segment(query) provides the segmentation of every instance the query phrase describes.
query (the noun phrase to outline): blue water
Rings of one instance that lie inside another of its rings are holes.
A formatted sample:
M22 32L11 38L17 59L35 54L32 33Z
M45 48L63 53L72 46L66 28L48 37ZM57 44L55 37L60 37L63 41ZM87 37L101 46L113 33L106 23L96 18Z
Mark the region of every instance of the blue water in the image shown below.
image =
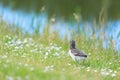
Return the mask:
M91 38L91 34L92 35L95 33L96 38L98 38L102 40L103 40L103 47L105 48L109 48L109 43L110 45L111 40L114 41L115 44L114 45L115 50L120 54L120 20L114 21L110 20L105 27L106 28L101 27L96 29L96 28L92 27L94 26L93 22L88 22L82 21L78 23L79 22L73 23L67 22L63 20L58 19L53 17L50 21L50 23L47 21L49 21L46 13L44 12L43 12L38 15L37 13L37 16L34 12L28 13L30 14L17 10L19 11L11 11L13 10L9 7L4 8L1 4L0 7L0 15L4 21L5 21L9 24L14 24L16 28L17 27L21 27L23 31L23 33L28 32L31 34L34 33L36 28L39 27L40 27L39 30L40 35L42 33L44 28L49 25L50 27L50 31L51 33L55 31L57 31L58 32L60 37L62 38L67 35L68 39L72 39L71 38L70 32L72 31L77 33L78 31L78 27L79 25L79 30L83 31L87 38ZM75 33L74 34L75 36Z

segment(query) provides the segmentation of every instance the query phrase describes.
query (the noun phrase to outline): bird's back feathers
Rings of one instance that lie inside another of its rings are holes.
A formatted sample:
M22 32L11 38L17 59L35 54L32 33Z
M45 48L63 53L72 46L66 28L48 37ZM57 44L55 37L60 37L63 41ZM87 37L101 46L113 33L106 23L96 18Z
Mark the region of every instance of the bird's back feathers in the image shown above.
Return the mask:
M75 56L86 57L88 56L83 52L75 48L76 49L71 49L71 53Z

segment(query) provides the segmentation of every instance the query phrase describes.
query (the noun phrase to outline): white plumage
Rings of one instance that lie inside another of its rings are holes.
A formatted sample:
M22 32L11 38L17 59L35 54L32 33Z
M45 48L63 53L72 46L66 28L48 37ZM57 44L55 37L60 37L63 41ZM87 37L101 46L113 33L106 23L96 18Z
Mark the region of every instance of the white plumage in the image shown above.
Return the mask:
M75 41L71 40L73 41L70 41L70 47L69 52L68 52L71 57L74 61L78 62L82 60L83 60L83 64L84 64L84 60L88 57L87 56L84 52L79 50L75 48Z
M80 61L86 59L88 57L84 57L76 56L70 52L72 51L70 50L69 49L69 54L74 61Z

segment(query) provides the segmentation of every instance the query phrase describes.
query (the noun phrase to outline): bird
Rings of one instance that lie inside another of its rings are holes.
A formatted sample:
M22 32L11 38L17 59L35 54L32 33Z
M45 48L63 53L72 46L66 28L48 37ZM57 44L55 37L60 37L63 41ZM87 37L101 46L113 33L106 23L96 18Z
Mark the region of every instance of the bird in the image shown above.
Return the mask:
M82 51L76 48L75 43L74 39L73 41L72 39L70 42L70 47L69 52L68 52L71 57L74 61L78 63L79 61L83 60L82 66L83 64L84 66L84 62L87 57L87 55Z

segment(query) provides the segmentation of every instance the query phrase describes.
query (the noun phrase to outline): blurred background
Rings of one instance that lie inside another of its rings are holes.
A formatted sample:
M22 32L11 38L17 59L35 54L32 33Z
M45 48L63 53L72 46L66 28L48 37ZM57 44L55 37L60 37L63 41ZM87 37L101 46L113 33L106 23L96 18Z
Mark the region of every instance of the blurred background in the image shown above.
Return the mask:
M55 32L57 32L58 33L60 38L64 38L66 36L68 40L75 38L73 37L81 33L85 35L84 36L88 38L88 40L90 39L93 34L96 38L103 40L102 44L104 48L109 48L110 43L112 42L115 44L113 44L116 51L120 54L120 0L0 0L0 15L1 17L6 23L11 24L22 29L23 33L28 33L33 34L35 33L42 34L45 27L48 26L49 26L50 33ZM71 34L72 32L72 36Z

